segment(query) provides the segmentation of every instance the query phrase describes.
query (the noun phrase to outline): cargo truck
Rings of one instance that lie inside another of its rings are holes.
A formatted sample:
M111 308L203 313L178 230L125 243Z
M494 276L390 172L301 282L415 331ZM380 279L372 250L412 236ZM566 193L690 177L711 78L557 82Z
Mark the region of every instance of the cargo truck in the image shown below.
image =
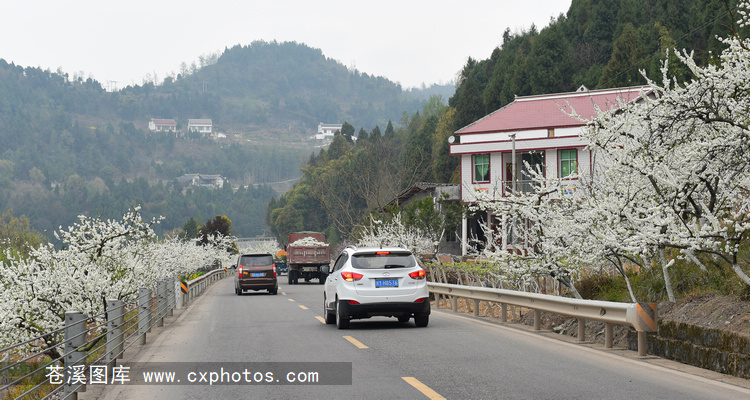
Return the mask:
M302 278L307 282L317 278L320 284L325 283L326 275L322 271L322 266L330 264L330 249L324 233L304 231L306 232L300 232L290 233L286 250L287 251L288 279L288 284L297 284L299 279Z

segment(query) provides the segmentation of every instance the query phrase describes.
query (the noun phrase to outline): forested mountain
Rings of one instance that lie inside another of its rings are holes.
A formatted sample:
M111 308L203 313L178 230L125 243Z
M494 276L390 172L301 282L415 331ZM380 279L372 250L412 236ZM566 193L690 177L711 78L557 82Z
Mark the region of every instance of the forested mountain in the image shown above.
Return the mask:
M202 57L199 65L183 66L180 75L167 77L158 85L152 81L110 92L105 90L99 82L57 71L18 66L0 59L0 210L13 209L16 215L27 215L35 229L49 231L71 223L80 214L118 217L127 207L142 203L148 216L164 215L168 217L157 230L173 230L193 216L199 223L218 214L228 214L239 235L260 235L265 229L262 220L255 221L274 191L252 185L296 179L313 146L307 139L315 133L319 122L336 123L348 121L361 127L400 119L404 111L415 112L426 101L420 91L407 92L384 78L353 71L324 56L321 50L296 43L256 42L248 46L235 46L218 55ZM189 118L212 118L215 131L225 133L227 137L214 140L194 134L179 135L147 132L147 122L152 118L174 118L183 132ZM187 192L177 199L175 178L187 173L220 174L240 192L198 196L204 189ZM258 203L256 216L243 215L249 206L237 204L239 198Z
M412 115L384 140L371 140L381 134L377 125L372 132L360 131L360 140L350 144L342 137L327 150L309 161L302 181L291 191L270 203L267 212L267 223L282 239L287 232L301 229L325 231L332 237L345 240L366 223L371 212L381 212L383 206L400 192L418 181L450 182L458 183L458 158L449 155L447 139L452 133L511 102L517 96L575 91L581 84L591 89L638 85L647 83L640 70L653 79L661 80L660 67L668 49L684 49L695 54L697 60L704 64L711 61L711 54L719 54L723 45L715 36L730 36L736 1L714 0L573 0L568 12L555 18L540 31L533 25L523 32L497 31L504 42L483 60L469 59L461 72L455 95L450 98L447 106L437 101L428 102L420 113ZM672 54L670 70L678 81L690 78L687 68L676 65L676 57ZM746 38L750 27L738 28L738 34ZM364 162L374 157L378 162Z
M348 69L339 62L325 57L321 50L293 42L282 43L257 41L248 46L237 45L227 49L219 56L209 56L202 59L202 67L191 72L194 67L183 66L182 73L173 78L168 76L160 87L146 85L126 88L121 92L125 96L136 96L140 101L131 107L120 109L121 115L131 117L138 115L165 116L183 119L201 114L228 130L252 126L282 127L301 133L313 131L319 122L340 123L346 120L358 126L372 126L401 118L403 111L414 112L420 108L422 101L387 79Z
M715 36L728 37L733 19L729 10L736 10L736 0L573 0L568 12L555 18L540 31L534 26L523 32L512 32L507 28L502 34L502 45L484 60L469 59L462 71L456 93L450 100L450 105L457 110L456 128L460 128L512 101L516 96L573 91L582 85L592 89L638 85L647 83L639 71L644 70L651 79L661 79L660 63L666 56L665 50L673 48L695 52L696 59L704 63L709 61L709 54L718 54L722 46ZM675 76L679 81L687 78L689 71L677 68ZM676 58L673 54L671 60L674 65Z

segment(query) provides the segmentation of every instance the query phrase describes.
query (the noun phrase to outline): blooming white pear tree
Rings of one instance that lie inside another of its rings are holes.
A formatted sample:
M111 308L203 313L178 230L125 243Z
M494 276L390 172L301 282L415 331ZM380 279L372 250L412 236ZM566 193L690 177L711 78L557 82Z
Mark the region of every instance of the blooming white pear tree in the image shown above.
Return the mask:
M385 221L372 215L370 217L370 222L362 228L358 235L357 246L366 247L395 246L404 246L416 255L433 252L437 244L418 228L413 226L408 227L402 222L400 213L396 213L392 219Z
M575 195L564 194L558 181L534 173L535 193L517 193L508 197L487 196L479 199L475 207L503 217L503 229L513 229L512 236L523 239L522 251L509 251L499 246L488 246L484 255L498 262L509 275L547 273L571 289L566 282L580 269L600 265L607 260L625 277L624 264L635 264L646 267L650 260L657 259L662 264L669 300L674 300L668 269L675 260L667 260L665 249L679 250L680 256L696 261L695 254L706 253L726 261L741 280L749 285L748 266L741 261L740 246L748 243L750 224L750 41L734 36L723 40L727 46L716 62L704 67L698 66L689 52L675 52L676 57L689 68L694 77L691 81L682 83L669 78L669 58L663 62L661 83L648 80L650 89L643 92L641 101L623 104L615 111L600 111L581 136L590 142L598 164L593 177L581 176L579 190ZM740 26L747 26L750 2L740 4ZM488 228L486 233L492 242L493 228ZM631 287L631 299L636 300Z
M690 69L694 77L690 82L681 83L669 78L668 58L663 64L661 84L648 80L652 93L641 102L624 105L619 112L602 113L583 135L617 167L606 173L641 181L638 204L649 206L627 210L629 220L650 228L636 233L642 244L654 246L660 250L665 277L669 277L667 268L672 264L663 255L666 248L678 249L684 257L692 258L693 253L706 253L725 260L741 280L750 286L747 265L742 264L739 255L741 245L747 243L750 225L750 41L735 36L722 40L727 46L716 62L704 67L698 66L688 52L675 52L676 57ZM740 25L747 25L749 2L742 2Z
M45 244L33 249L28 258L6 251L7 261L0 264L0 349L41 336L43 343L32 341L27 346L45 352L54 359L60 356L60 350L55 346L62 341L62 333L57 331L64 326L66 311L75 310L87 315L93 324L102 322L107 300L133 301L140 287L155 287L157 281L193 271L228 257L227 246L232 242L225 238L212 238L212 246L198 246L194 243L172 239L157 243L152 227L159 220L143 221L137 207L118 220L106 220L81 216L76 224L55 232L59 245Z

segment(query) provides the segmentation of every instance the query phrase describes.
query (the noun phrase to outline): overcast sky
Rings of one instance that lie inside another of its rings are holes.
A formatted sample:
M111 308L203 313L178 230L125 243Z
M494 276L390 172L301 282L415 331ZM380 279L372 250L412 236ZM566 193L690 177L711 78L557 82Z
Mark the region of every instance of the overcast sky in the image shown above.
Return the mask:
M401 83L404 88L451 82L469 57L488 59L493 49L501 44L503 31L508 27L513 31L528 30L533 22L539 30L548 25L551 17L567 12L572 0L487 0L483 1L411 0L364 1L358 0L174 0L131 0L119 1L97 0L3 0L0 28L0 58L24 67L38 67L91 77L108 87L113 80L118 88L143 83L145 77L155 75L160 82L169 73L178 73L181 63L197 63L199 56L218 52L237 44L248 45L257 40L296 41L322 50L323 54L359 71Z

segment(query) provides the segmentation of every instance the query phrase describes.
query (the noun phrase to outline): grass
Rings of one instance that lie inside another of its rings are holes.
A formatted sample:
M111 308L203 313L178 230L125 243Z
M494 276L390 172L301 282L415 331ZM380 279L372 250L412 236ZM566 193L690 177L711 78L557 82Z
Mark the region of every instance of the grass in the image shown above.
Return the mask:
M729 295L734 295L750 302L750 287L740 280L730 266L720 260L715 260L709 257L701 257L701 261L707 269L703 271L697 264L684 260L677 260L668 270L671 278L673 291L676 298L699 296L708 294ZM620 274L608 273L600 273L587 276L577 282L576 287L583 298L610 301L627 302L631 301L624 278ZM627 273L637 301L642 302L657 302L669 300L663 272L660 266L650 268L632 268Z

